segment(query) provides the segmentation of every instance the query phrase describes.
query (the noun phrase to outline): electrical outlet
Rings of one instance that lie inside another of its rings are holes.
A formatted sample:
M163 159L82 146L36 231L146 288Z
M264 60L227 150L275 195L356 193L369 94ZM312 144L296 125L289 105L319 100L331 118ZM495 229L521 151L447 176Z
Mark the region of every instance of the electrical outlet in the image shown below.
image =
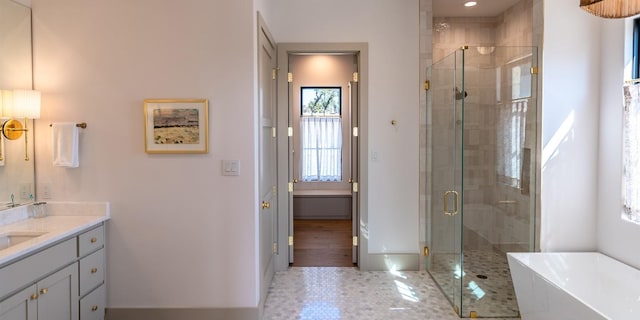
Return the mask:
M19 195L21 199L30 199L30 195L32 195L31 188L31 184L29 183L22 183L20 184Z
M41 188L40 195L42 199L51 199L52 194L51 185L50 183L41 183L40 186Z

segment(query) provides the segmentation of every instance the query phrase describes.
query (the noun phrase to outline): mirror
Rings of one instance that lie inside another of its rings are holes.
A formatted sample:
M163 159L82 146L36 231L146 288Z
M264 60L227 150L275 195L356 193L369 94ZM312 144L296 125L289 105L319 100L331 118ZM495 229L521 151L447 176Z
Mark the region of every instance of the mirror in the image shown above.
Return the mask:
M0 90L25 89L32 89L31 9L23 5L10 0L0 0ZM34 175L33 120L29 120L27 124L29 131L25 133L28 140L28 149L25 149L25 135L17 140L6 140L0 133L0 152L2 160L0 160L0 210L10 208L12 201L16 205L32 202L35 194ZM9 120L0 113L0 124ZM28 153L29 160L25 162L25 153ZM25 119L20 119L22 123Z

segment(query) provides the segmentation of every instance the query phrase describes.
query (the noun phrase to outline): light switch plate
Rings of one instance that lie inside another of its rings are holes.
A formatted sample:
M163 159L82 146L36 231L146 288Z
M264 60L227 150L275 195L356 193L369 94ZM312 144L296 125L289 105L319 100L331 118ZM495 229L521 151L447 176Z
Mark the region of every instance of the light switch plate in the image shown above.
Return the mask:
M240 164L239 160L222 160L222 175L225 176L239 176L240 174Z

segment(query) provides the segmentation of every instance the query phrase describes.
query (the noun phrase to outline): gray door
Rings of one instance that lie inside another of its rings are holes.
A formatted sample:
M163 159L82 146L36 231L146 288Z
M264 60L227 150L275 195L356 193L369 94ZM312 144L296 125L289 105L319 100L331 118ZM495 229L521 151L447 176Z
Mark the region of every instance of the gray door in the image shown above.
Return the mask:
M276 137L275 133L276 123L276 80L275 74L276 58L275 44L270 35L262 18L258 15L259 25L258 68L259 129L259 185L260 203L257 204L259 208L259 230L260 252L259 257L260 264L261 298L263 302L274 273L274 257L277 252L277 192L276 183L277 173L276 150Z

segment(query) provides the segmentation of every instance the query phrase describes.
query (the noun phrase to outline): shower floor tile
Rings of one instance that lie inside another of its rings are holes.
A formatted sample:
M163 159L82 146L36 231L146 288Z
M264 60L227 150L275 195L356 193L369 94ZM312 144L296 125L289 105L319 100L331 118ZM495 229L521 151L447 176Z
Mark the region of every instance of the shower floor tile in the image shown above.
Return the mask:
M426 271L393 272L373 271L361 271L356 268L342 267L293 267L286 271L276 273L265 303L263 320L310 319L316 320L341 319L378 319L419 320L430 319L447 320L459 319L452 307L435 283Z
M464 254L464 270L460 270L460 265L456 258L458 256L450 254L432 254L432 275L444 292L450 293L456 296L460 296L460 276L462 276L462 311L464 315L471 311L476 311L479 316L488 315L514 316L518 314L517 302L505 253L497 251L475 250L467 250Z

